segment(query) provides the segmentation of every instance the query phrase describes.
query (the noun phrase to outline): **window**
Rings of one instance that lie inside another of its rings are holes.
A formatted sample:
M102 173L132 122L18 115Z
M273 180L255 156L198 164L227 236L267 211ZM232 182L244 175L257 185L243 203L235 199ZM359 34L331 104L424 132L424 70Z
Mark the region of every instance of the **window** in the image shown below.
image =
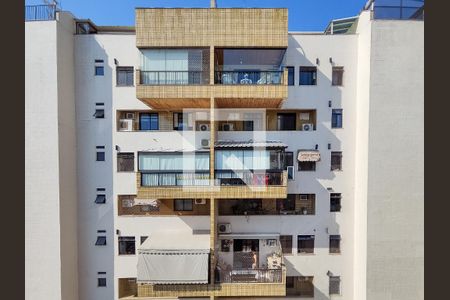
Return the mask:
M331 171L341 171L342 169L342 152L331 152Z
M315 194L299 194L299 210L301 214L308 215L314 215L315 213Z
M147 240L148 236L141 236L140 239L140 243L141 245Z
M291 66L286 67L288 70L288 85L292 86L295 85L295 67Z
M287 170L288 180L294 180L294 169L293 156L293 152L285 152L284 155L284 169Z
M193 130L193 117L192 113L173 113L173 129L176 130Z
M298 253L314 253L314 244L315 236L313 235L299 235L298 238Z
M286 295L292 296L309 297L314 297L314 293L313 276L286 276Z
M278 130L296 130L296 113L278 113L277 116L277 122Z
M119 255L134 255L135 253L135 237L130 237L120 236L118 239L119 246L118 244L119 251Z
M329 240L329 253L337 254L340 253L340 242L341 238L340 235L330 235Z
M246 120L248 121L243 121L243 131L254 131L254 121L250 120Z
M134 170L134 153L117 153L117 171L120 172L133 172Z
M104 66L95 66L95 76L104 76Z
M283 255L284 254L292 254L292 236L290 235L280 235L280 241Z
M134 71L133 67L117 67L116 70L116 82L117 86L133 86Z
M329 279L329 294L332 295L340 295L340 285L341 281L340 276L330 276Z
M316 162L314 161L299 161L298 164L298 171L315 171L316 169Z
M141 113L139 116L139 129L142 130L159 130L159 118L158 113Z
M106 202L106 195L104 194L97 194L95 201L96 204L105 204Z
M317 68L315 67L300 67L299 74L299 84L302 85L316 85L317 83Z
M104 148L106 147L102 146L97 146L96 149L96 161L105 161L105 155Z
M298 294L299 296L308 297L314 297L314 293L313 276L299 276L298 281Z
M102 277L97 279L97 283L98 287L106 287L106 278Z
M334 128L342 128L343 118L343 110L341 109L333 109L332 112L332 116L331 127Z
M284 211L295 211L295 194L288 194L286 199L277 199L276 203L276 207L279 212L281 213Z
M286 287L287 289L291 289L294 288L294 282L296 277L292 276L286 276Z
M343 78L344 68L342 67L332 67L332 85L335 86L342 86L343 84Z
M341 193L331 193L330 196L330 211L333 212L340 212L341 210Z
M232 240L226 239L222 239L221 242L221 252L230 252L231 247L232 243Z
M106 236L98 236L95 244L97 246L105 246L107 244L106 241Z
M193 200L189 199L178 199L174 200L174 210L177 211L192 211L193 209Z
M92 115L96 118L104 118L104 109L96 109L94 115Z

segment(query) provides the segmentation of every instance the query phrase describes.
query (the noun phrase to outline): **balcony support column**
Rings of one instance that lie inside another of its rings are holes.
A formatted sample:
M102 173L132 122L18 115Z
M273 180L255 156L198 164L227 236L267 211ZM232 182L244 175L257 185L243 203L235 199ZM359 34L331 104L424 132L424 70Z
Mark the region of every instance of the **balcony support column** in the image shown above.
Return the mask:
M214 63L215 60L214 53L215 55L214 46L210 46L210 67L209 65L210 73L210 85L214 85L214 78L215 76Z
M210 198L210 248L211 252L210 259L211 259L210 266L210 284L214 284L215 282L215 268L217 260L216 244L217 238L217 229L216 222L218 214L218 203L216 198Z

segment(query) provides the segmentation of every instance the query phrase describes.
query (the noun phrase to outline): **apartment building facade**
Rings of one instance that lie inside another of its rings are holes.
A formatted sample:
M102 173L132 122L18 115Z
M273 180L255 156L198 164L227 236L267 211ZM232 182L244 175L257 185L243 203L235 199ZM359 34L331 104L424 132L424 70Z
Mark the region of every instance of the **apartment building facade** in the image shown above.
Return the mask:
M59 251L48 264L57 268L69 259L76 262L60 269L73 276L60 278L61 292L50 291L54 285L27 286L30 300L37 292L48 299L240 298L241 297L274 299L305 297L310 299L423 299L423 18L385 18L371 0L357 17L333 21L323 33L288 32L288 9L136 9L136 27L97 26L89 20L77 19L67 12L55 12L55 20L27 22L27 41L32 45L39 43L32 38L44 25L58 28L64 23L71 50L58 52L56 61L73 61L72 69L58 70L57 77L70 72L73 86L72 98L62 95L46 106L58 109L62 98L73 105L72 114L75 138L64 133L56 123L39 125L59 131L60 147L69 147L63 140L72 137L77 152L70 158L76 162L76 179L60 173L60 180L76 184L75 199L58 211L52 204L65 203L57 198L48 204L56 211L50 217L55 222L73 222L64 227L61 224L60 245L48 246ZM31 177L27 202L42 201ZM34 96L50 99L28 86L38 75L27 76L27 87ZM62 296L69 279L78 292ZM26 63L35 70L42 65L30 59ZM27 152L33 162L35 141ZM77 245L76 252L63 241L66 239ZM26 228L30 236L43 228ZM43 76L39 81L49 85L54 81ZM30 219L38 207L28 207ZM37 112L30 106L27 119ZM33 240L29 247L35 247L39 240ZM30 264L30 273L38 267ZM411 167L410 160L419 162Z

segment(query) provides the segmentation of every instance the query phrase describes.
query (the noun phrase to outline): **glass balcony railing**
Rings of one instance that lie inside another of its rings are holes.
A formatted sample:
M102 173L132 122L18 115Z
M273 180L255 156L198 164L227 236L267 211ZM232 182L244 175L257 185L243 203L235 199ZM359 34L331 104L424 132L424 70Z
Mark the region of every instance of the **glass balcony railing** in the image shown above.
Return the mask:
M215 71L215 84L232 85L281 85L283 82L283 71Z
M140 71L140 84L145 85L190 85L209 84L209 73L202 71Z
M283 185L284 181L283 171L268 171L264 172L250 171L239 171L219 170L215 170L216 185L227 186L241 186L245 185L252 186L279 186Z
M25 8L25 21L42 21L55 20L56 18L57 6L53 4L49 4L47 5L26 5Z
M164 172L152 173L141 173L141 186L145 187L149 187L188 186L207 186L210 184L209 179L209 172Z

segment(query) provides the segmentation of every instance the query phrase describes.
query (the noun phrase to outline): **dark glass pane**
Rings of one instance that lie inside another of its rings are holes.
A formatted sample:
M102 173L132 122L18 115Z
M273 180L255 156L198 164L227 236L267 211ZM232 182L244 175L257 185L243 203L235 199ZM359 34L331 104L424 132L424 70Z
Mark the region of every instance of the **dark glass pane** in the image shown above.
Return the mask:
M95 75L98 76L103 76L104 74L104 67L102 66L96 66L95 69Z
M293 67L287 67L288 71L288 85L292 85L291 86L295 84L295 68Z
M278 130L296 130L296 114L294 113L278 113L277 117L278 125Z

